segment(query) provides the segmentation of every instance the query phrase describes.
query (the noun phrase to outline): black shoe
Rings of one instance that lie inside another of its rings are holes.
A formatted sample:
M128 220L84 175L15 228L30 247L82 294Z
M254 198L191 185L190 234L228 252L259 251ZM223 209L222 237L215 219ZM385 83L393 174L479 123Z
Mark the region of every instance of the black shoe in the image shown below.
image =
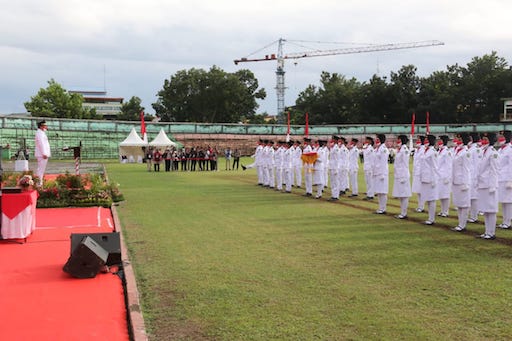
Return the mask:
M241 166L244 171L246 170L246 166L242 165Z
M395 215L395 218L400 219L406 219L407 217L407 215L406 215L398 214L400 215Z
M313 195L310 193L306 193L302 196L310 197Z
M457 226L450 229L453 231L458 232L465 232L466 230L467 229L460 226Z
M341 196L342 195L345 195L346 193L346 191L340 191Z
M331 198L327 200L330 202L338 201L340 199L332 197Z
M386 214L386 211L382 210L378 209L380 210L375 211L375 214Z
M368 197L363 198L363 200L370 201L368 200L373 200L374 198L375 197L370 197L366 196Z
M357 194L351 194L350 197L356 197L359 195Z

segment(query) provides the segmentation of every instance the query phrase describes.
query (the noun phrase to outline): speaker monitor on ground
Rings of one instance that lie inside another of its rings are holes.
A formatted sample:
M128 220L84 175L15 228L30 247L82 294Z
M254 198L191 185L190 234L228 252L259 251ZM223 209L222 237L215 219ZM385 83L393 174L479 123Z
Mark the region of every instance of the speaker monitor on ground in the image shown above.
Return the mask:
M81 241L73 251L63 268L64 271L77 278L94 278L105 264L109 253L90 237L86 236Z
M112 265L121 264L122 260L121 256L120 237L119 232L114 232L110 233L99 233L77 234L71 234L71 253L80 243L84 237L89 236L96 242L104 249L108 252L108 257L106 261L106 265Z

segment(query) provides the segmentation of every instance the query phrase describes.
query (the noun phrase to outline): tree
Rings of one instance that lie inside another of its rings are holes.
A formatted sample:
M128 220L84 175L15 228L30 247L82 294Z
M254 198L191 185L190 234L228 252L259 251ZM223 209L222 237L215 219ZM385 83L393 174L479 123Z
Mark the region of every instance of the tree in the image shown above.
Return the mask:
M238 122L243 118L251 120L258 106L255 99L263 99L267 96L264 89L258 89L258 81L250 70L240 70L235 73L227 73L214 65L208 72L201 69L180 70L168 80L164 80L164 88L157 93L158 98L157 102L152 104L157 114L165 121L200 122L214 123L218 122L231 123Z
M417 68L413 65L402 66L397 73L391 71L390 79L391 83L390 88L390 96L394 99L389 108L389 117L386 118L389 123L405 123L410 119L412 112L416 111L418 103L418 95L420 87L420 79L416 74Z
M485 55L482 57L474 57L467 67L461 69L462 78L458 93L460 100L459 108L462 115L466 116L466 121L471 122L495 122L499 121L499 114L502 110L502 103L501 98L512 95L512 73L505 59L496 55L498 54L494 51L489 55Z
M145 108L141 106L141 100L139 97L133 96L132 97L128 102L123 103L121 108L121 112L117 117L118 120L135 121L140 120L140 112L144 111Z
M41 88L35 96L32 96L30 101L24 103L25 108L34 116L50 117L55 118L93 119L101 118L94 109L83 108L83 99L82 95L74 93L69 93L59 84L52 78L48 83L48 87L45 89Z
M359 110L357 100L357 95L361 84L354 78L346 80L345 76L335 73L331 74L326 71L322 72L320 81L321 85L319 88L309 85L305 91L301 92L296 102L296 108L301 111L309 113L309 120L311 124L356 123L359 119Z
M390 108L394 100L391 94L390 86L386 81L386 77L382 78L376 75L373 75L369 82L364 82L361 86L358 99L361 115L359 119L367 123L381 123L386 122L389 116Z

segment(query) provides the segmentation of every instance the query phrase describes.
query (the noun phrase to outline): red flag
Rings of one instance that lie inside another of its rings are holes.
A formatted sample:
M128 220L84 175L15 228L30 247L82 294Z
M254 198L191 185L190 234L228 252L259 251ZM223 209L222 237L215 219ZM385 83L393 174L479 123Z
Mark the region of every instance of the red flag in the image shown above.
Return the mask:
M430 126L429 113L427 110L426 115L426 133L429 134L430 134Z
M141 136L143 140L145 140L146 130L145 122L144 117L144 112L142 111L140 112L141 128Z
M306 112L305 121L305 133L304 131L305 137L309 137L309 127L308 116L308 112Z
M290 113L288 110L287 117L287 131L286 142L289 142L290 140Z
M411 130L411 136L414 136L415 130L415 114L414 111L412 115Z

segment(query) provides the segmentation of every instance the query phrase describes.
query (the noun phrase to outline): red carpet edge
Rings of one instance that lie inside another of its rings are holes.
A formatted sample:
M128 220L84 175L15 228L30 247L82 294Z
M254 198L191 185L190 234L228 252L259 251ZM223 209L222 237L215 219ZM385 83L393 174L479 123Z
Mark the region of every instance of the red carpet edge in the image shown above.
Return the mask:
M125 243L121 225L115 205L111 205L111 211L114 221L114 225L120 233L121 251L123 267L126 285L126 292L125 294L128 323L131 336L134 341L147 341L148 339L139 300L139 294L136 283L135 275L131 263L129 259L128 250Z

